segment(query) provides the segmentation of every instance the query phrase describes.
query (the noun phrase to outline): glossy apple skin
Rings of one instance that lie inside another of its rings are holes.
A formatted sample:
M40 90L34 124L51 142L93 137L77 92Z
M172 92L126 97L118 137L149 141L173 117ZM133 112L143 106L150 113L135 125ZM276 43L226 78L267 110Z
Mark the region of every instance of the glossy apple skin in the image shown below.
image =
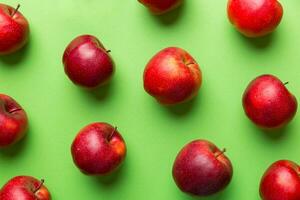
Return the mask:
M164 105L172 105L182 103L187 101L191 99L196 96L201 86L202 82L202 73L197 63L191 55L183 49L175 47L170 47L165 49L164 49L155 55L149 62L146 67L144 71L144 87L145 91L155 98L160 103Z
M177 156L173 166L173 177L178 187L184 192L192 195L201 196L206 196L214 194L224 189L230 182L232 177L233 171L232 165L229 159L225 156L223 151L221 151L212 143L208 141L204 140L195 140L186 145L179 153Z
M26 113L22 107L12 98L4 94L0 94L0 148L6 147L10 146L14 144L24 137L26 133L28 125L28 121Z
M0 191L0 199L3 200L51 200L51 196L47 188L44 186L43 181L37 180L36 178L28 176L17 176L8 181L3 187Z
M153 14L157 14L158 15L163 14L172 10L176 8L182 4L183 2L183 0L148 0L137 0L141 3L147 7Z
M291 161L285 160L281 160L272 164L267 170L263 176L261 180L260 187L260 195L263 200L300 200L300 176L299 178L300 171L300 167L295 163Z
M282 82L276 77L272 75L262 75L253 80L248 86L245 91L243 97L243 107L245 112L249 119L253 121L253 123L262 128L268 130L272 130L279 129L283 127L291 121L295 115L297 110L297 101L294 95L290 93Z
M13 53L20 49L27 43L29 35L29 24L26 18L18 11L12 16L12 15L15 10L16 9L8 5L2 4L0 4L0 22L1 20L0 27L0 55L3 55Z
M118 168L123 161L126 155L126 147L125 142L120 134L116 128L107 123L97 122L88 125L81 130L80 131L73 142L71 149L71 151L75 165L85 174L89 175L98 176L106 175L112 172Z
M111 78L114 72L114 64L109 54L109 50L106 50L102 44L95 36L87 35L82 35L77 37L69 44L65 50L63 57L63 61L64 67L65 72L72 82L80 86L87 88L95 88L103 85L108 82Z
M264 36L274 31L281 21L283 14L283 8L279 1L275 0L229 0L227 8L228 17L230 21L236 28L240 32L244 35L248 37L259 37Z

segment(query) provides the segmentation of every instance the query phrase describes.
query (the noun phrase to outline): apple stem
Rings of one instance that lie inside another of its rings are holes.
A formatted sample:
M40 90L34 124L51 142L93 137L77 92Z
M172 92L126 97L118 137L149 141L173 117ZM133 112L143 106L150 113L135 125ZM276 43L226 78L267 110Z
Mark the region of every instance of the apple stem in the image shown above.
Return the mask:
M185 65L189 66L188 65L196 64L192 62Z
M226 151L225 147L224 149L215 156L217 158L221 155L223 155Z
M14 16L18 11L20 7L20 4L18 4L14 11L11 15L11 17L15 17Z
M289 82L285 82L284 85L290 84L289 83Z
M41 190L41 186L42 187L44 183L44 179L41 179L39 186L35 189L34 193L36 193L40 188Z
M111 133L107 139L109 141L110 141L114 133L116 132L117 128L118 127L114 127L113 131Z
M106 50L107 53L110 53L112 51L110 50Z
M14 109L9 111L10 115L11 114L18 111L23 110L20 108L16 108Z

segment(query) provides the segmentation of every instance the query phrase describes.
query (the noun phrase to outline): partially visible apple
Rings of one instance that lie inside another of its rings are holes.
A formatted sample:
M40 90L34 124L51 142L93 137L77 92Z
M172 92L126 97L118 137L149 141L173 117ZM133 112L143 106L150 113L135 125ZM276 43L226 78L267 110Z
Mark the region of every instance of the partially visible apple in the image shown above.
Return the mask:
M18 10L20 6L19 4L17 8L16 9L8 5L2 4L0 4L0 55L9 54L15 52L20 49L27 43L29 35L29 24L27 20Z
M300 200L300 166L292 161L286 160L281 160L272 164L267 170L263 176L261 180L260 187L260 195L263 200Z
M63 57L64 70L67 75L71 80L74 84L87 88L95 88L103 85L108 82L111 78L113 74L114 70L114 64L109 54L110 50L106 50L102 44L95 36L87 35L81 35L72 40L65 50Z
M184 192L192 195L201 196L206 196L214 194L222 190L230 183L232 176L233 172L232 165L229 159L224 155L225 149L221 151L212 143L208 141L204 140L195 140L188 144L181 150L177 156L173 166L173 177L178 187Z
M81 130L80 131L73 142L71 149L73 160L75 164L84 174L97 176L106 175L112 172L118 168L124 159L126 155L126 146L124 141L117 128L110 125L106 123L93 123L88 125Z
M196 96L201 86L202 80L202 74L200 69L197 63L191 55L183 49L175 47L170 47L165 49L164 49L155 55L149 62L146 67L144 71L144 89L152 96L157 99L158 102L162 104L169 105L185 102L191 99Z
M0 199L3 200L51 200L51 196L48 190L45 186L44 184L44 180L40 181L33 177L29 176L17 176L8 181L3 187L0 191Z
M163 14L172 10L176 8L183 3L183 0L137 0L141 3L147 7L152 13L157 14Z
M286 83L281 82L278 78L272 75L262 75L253 80L248 86L245 91L243 97L243 104L244 110L249 119L253 121L256 125L264 129L277 129L281 128L287 124L292 120L296 113L297 109L297 101L294 95L289 92L285 85Z
M0 148L3 147L7 147L17 142L22 138L23 138L26 132L28 125L28 121L27 116L25 112L19 104L12 98L4 94L0 94Z
M227 9L228 15L230 21L236 28L240 32L244 35L248 37L257 37L264 36L274 31L281 21L283 14L283 8L278 0L229 0Z

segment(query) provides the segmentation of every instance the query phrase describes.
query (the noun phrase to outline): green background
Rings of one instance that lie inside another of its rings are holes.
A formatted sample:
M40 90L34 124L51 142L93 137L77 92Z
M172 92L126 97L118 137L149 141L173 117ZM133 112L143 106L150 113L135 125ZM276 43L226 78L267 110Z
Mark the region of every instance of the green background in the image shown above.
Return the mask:
M0 150L0 186L15 175L30 175L44 179L54 199L77 200L101 199L146 200L190 200L194 198L181 193L174 184L171 174L171 170L174 158L183 145L192 140L200 138L210 140L221 148L225 147L234 167L234 177L229 187L221 193L202 200L248 200L259 199L258 190L260 178L267 167L273 162L279 159L289 159L299 161L300 118L296 116L293 122L277 136L270 136L257 128L245 117L241 104L241 96L248 82L257 76L267 72L276 75L283 81L289 81L288 89L299 97L299 67L300 62L299 53L300 39L299 12L300 4L299 0L281 0L285 11L283 21L275 33L262 39L247 39L237 33L228 21L226 14L226 0L188 0L180 9L161 17L153 16L135 0L5 0L4 2L14 6L21 3L20 11L30 20L31 32L30 41L24 49L13 55L0 58L0 91L13 97L24 107L28 114L30 122L30 128L26 139L9 149ZM143 90L142 74L147 61L159 50L169 46L179 46L190 52L200 64L203 74L203 85L198 96L192 102L176 107L162 107ZM113 176L103 179L82 175L73 164L70 152L70 146L75 135L83 126L96 121L104 121L116 125L126 140L128 151L126 160L122 168ZM64 74L61 58L65 47L74 37L86 33L96 35L112 53L116 66L116 73L111 83L96 93L86 91L73 85Z

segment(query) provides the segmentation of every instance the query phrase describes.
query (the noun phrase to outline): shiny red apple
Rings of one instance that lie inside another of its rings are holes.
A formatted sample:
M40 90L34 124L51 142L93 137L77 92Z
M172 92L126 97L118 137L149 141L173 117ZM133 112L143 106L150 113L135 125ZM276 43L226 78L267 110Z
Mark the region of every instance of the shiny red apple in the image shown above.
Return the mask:
M51 196L48 190L45 186L44 184L44 180L40 181L33 177L27 176L17 176L8 181L3 187L0 191L0 200L51 200Z
M105 49L101 42L95 37L90 35L82 35L75 38L67 47L65 51L63 56L63 60L64 68L65 72L72 82L80 86L87 88L95 88L103 85L108 82L111 78L113 74L114 70L114 64L109 54L110 51Z
M162 50L153 57L149 62L146 67L144 71L144 89L160 103L162 104L169 105L185 102L191 99L196 96L201 86L202 80L202 74L200 69L197 63L193 57L189 53L184 50L180 48L175 47L171 47Z
M124 141L122 137L118 131L116 127L111 126L110 124L97 122L99 123L93 123L88 125L81 130L80 131L73 142L71 149L71 151L75 165L85 174L90 175L105 175L111 173L119 167L123 161L126 155L126 146Z
M243 97L243 104L244 110L249 119L258 126L265 129L276 129L281 128L287 124L292 120L296 113L297 109L297 101L294 95L290 93L283 82L282 82L276 77L272 75L262 75L253 80L248 86L245 91Z
M23 108L12 98L4 94L0 94L0 148L3 147L7 147L13 144L14 144L24 137L25 136L28 125L28 121L27 116Z
M214 194L222 190L230 183L232 176L233 172L232 165L229 159L224 155L225 149L222 151L212 143L208 141L204 140L195 140L188 144L181 150L177 156L173 166L173 177L178 187L184 192L192 195L201 196L206 196Z
M137 0L141 3L147 7L152 13L157 14L163 14L172 10L176 8L183 3L183 0Z
M27 20L18 10L20 6L19 4L17 8L14 8L8 5L2 4L0 4L0 55L9 54L15 52L20 49L27 43L29 35L29 24Z
M260 187L260 195L263 200L300 200L300 166L292 161L285 160L281 160L272 164L267 170L263 176L261 180Z
M264 36L274 31L281 21L283 14L283 8L278 0L229 0L227 9L228 15L230 21L236 28L240 32L244 35L248 37L257 37Z

